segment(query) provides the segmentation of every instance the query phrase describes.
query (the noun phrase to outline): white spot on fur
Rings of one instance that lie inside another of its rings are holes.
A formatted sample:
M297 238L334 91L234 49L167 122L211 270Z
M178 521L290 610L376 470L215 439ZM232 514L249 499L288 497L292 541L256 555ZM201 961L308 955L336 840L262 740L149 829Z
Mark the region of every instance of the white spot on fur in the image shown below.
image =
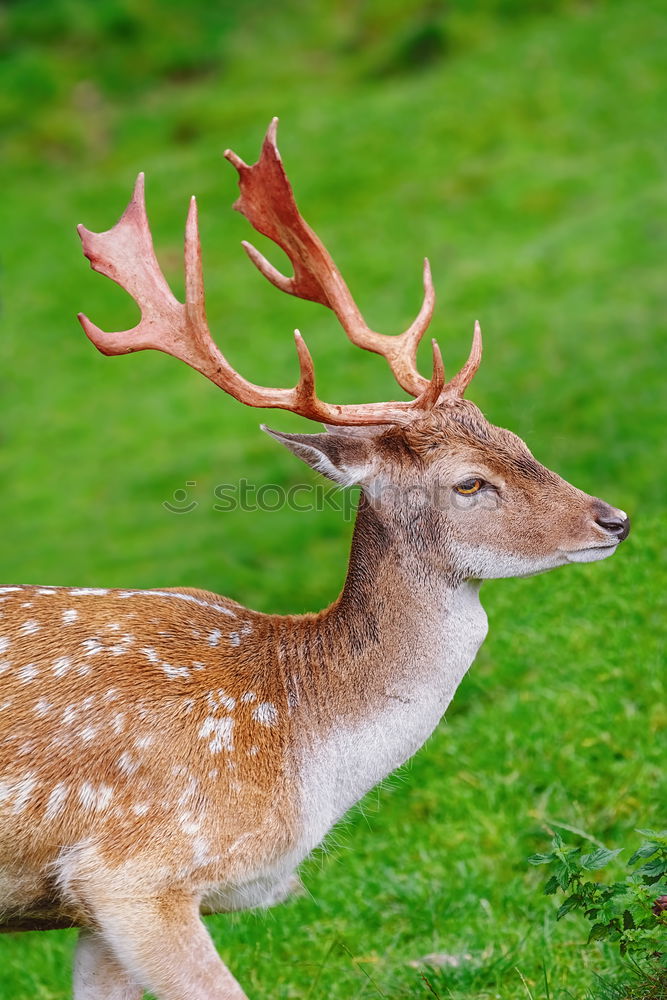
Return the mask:
M208 634L207 638L208 644L214 647L217 646L222 635L221 629L215 628Z
M188 668L184 666L173 666L173 665L161 660L156 650L152 647L145 647L141 649L142 654L153 664L159 664L166 675L172 679L175 679L179 677L190 678L190 672Z
M66 707L63 712L62 719L63 724L70 725L75 719L77 713L77 709L75 705L71 704Z
M218 689L219 690L209 692L207 696L207 701L211 709L215 711L223 708L231 712L236 707L236 701L233 697L226 694L224 690Z
M70 624L74 622L78 617L78 611L75 609L67 609L62 611L62 619L64 624Z
M125 726L125 715L122 713L117 713L112 721L112 728L116 734L120 734L124 730Z
M0 653L4 653L9 648L10 644L9 639L5 636L0 636Z
M0 588L0 594L4 594L12 592L17 592L22 590L24 588L17 586L4 586Z
M69 793L68 787L64 782L59 782L53 788L48 798L45 814L45 819L51 820L61 813L64 807L65 801Z
M241 698L241 702L247 703L255 701L257 696L253 691L249 691L244 693Z
M35 712L38 716L42 717L47 714L54 705L45 698L40 698L35 704Z
M22 683L29 683L39 674L39 670L36 665L31 663L24 666L18 672L18 676Z
M132 812L138 816L142 816L146 814L149 810L149 805L145 803L139 802L141 803L135 803L132 807Z
M181 678L190 678L190 672L188 668L184 666L174 666L168 663L164 662L161 665L162 669L166 676L172 679Z
M241 642L241 638L238 632L231 632L229 635L229 640L231 645L235 647L239 646Z
M208 863L217 859L217 856L210 853L210 846L207 840L201 837L197 837L193 843L193 863L196 865L200 865Z
M266 702L262 702L253 710L252 715L253 719L263 725L271 727L277 722L278 714L276 707L272 703Z
M247 755L252 757L257 755L259 752L259 748L257 745L253 745L248 749L247 754Z
M89 638L84 640L83 640L81 644L86 651L86 656L91 656L102 652L104 647L98 638Z
M109 804L113 797L113 790L110 786L102 784L96 787L89 782L84 782L79 790L79 799L84 809L99 811L104 810Z
M52 596L56 594L56 588L38 588L36 593L43 596Z
M183 832L190 836L194 836L201 831L201 823L193 820L191 814L187 813L179 817L179 825Z
M40 623L33 619L32 619L23 623L20 627L19 631L24 634L29 635L37 633L41 629Z
M12 796L14 799L14 803L12 811L15 814L22 812L27 805L34 789L37 784L37 780L34 773L30 772L20 779L12 783Z
M75 596L83 596L106 595L110 592L105 588L76 588L69 591L70 595Z
M217 753L224 749L229 750L233 750L233 735L232 737L234 723L232 719L227 717L220 719L213 717L207 717L199 730L200 739L210 737L209 746L211 753Z
M80 738L83 743L88 743L92 742L95 738L98 732L98 728L94 726L85 726L80 732Z
M0 661L0 675L6 672L12 665L11 661L3 660L5 661Z
M142 737L135 740L134 744L137 749L144 749L150 746L154 741L153 735L149 735Z
M125 752L118 758L116 764L117 768L127 775L131 775L140 767L140 763L137 759L132 757L129 753Z
M56 659L53 664L53 672L56 677L61 677L71 668L71 658L64 656Z
M125 633L117 644L109 646L107 650L110 654L118 656L127 653L134 640L134 635L127 633Z

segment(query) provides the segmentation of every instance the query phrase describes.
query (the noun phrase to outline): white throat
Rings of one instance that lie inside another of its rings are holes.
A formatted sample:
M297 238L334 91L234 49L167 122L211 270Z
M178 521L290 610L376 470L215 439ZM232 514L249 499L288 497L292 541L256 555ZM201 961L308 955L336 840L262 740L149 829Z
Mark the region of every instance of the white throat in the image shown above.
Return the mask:
M400 662L379 664L387 680L384 698L354 723L334 719L326 735L309 740L302 748L300 761L303 832L303 856L318 843L334 823L371 788L411 757L426 741L440 721L487 633L487 618L479 599L479 583L465 582L449 593L444 616L430 630L416 629L406 620L406 639Z

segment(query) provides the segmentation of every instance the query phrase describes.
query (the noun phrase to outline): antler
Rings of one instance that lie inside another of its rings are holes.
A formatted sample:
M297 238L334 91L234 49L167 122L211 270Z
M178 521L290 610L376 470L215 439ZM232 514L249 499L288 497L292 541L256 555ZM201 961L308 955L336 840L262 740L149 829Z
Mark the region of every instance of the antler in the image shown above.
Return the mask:
M265 136L259 161L250 166L230 149L223 154L238 172L241 195L233 207L246 217L255 230L268 237L286 253L294 269L293 277L284 276L247 240L242 244L252 262L271 283L286 293L325 305L334 312L351 342L357 346L381 355L386 359L399 385L414 397L425 391L430 382L419 373L416 364L417 347L431 320L435 301L435 296L428 259L424 259L424 297L419 313L411 325L400 335L387 335L372 331L366 323L337 267L323 244L301 215L296 204L292 187L284 169L276 141L278 119L274 117ZM476 323L470 356L464 367L444 388L446 396L461 396L478 368L481 358L481 331Z
M110 231L97 234L78 226L84 252L95 270L109 277L131 294L141 309L141 321L133 329L112 333L103 331L82 314L78 317L87 336L103 354L116 355L147 349L159 350L185 362L243 403L256 407L282 408L314 420L341 425L358 425L407 422L417 412L434 407L444 383L444 371L439 350L434 341L434 378L415 401L352 405L329 404L317 398L312 358L299 332L294 331L300 370L300 380L293 389L265 388L247 381L229 363L212 339L206 320L200 246L195 198L191 200L186 227L185 246L186 301L183 305L172 294L156 259L145 209L143 173L137 179L132 199L120 220Z
M206 318L200 242L195 198L191 199L185 231L185 304L177 301L167 283L156 258L145 208L143 174L139 174L131 201L117 224L108 232L94 233L78 226L84 252L93 269L111 278L133 297L141 309L141 320L133 329L111 333L102 330L81 313L78 317L88 338L107 356L154 348L183 361L240 401L255 407L281 408L324 423L342 425L405 423L421 412L432 409L458 378L456 394L460 394L465 369L446 387L441 356L437 344L433 341L433 378L429 381L418 375L414 366L414 353L430 317L433 296L429 277L425 277L425 302L416 321L402 336L381 338L399 345L379 350L381 336L368 330L349 338L365 347L364 338L378 345L368 349L380 351L402 374L401 384L405 384L410 369L415 380L410 390L416 400L347 405L328 404L316 395L313 360L298 330L294 332L300 371L299 382L291 389L261 387L245 379L232 367L212 339ZM315 235L300 218L275 146L275 120L265 141L263 155L272 149L283 181L277 204L271 204L273 180L267 179L268 218L276 221L263 223L268 235L286 249L295 263L295 279L284 278L253 247L247 250L261 269L278 287L291 282L291 293L323 302L324 270L331 267L333 287L340 286L348 299L340 298L337 314L360 316L335 266ZM263 185L251 182L247 212L262 220ZM248 178L257 167L248 167L230 153L226 154ZM479 361L472 359L466 367L475 369ZM309 267L309 252L317 262Z

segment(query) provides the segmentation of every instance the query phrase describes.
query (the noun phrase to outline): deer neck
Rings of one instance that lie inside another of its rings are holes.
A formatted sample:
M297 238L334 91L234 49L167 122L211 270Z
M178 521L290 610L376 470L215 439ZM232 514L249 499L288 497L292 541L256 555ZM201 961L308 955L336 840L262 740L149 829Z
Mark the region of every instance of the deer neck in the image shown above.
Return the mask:
M427 506L412 511L377 510L362 496L354 534L346 583L338 601L320 617L319 630L336 645L340 664L338 674L353 680L359 705L367 706L369 697L381 700L387 692L401 693L417 701L423 692L443 713L486 634L486 617L479 601L479 581L465 580L448 559L448 540L437 512Z
M378 511L362 498L354 534L348 574L342 594L331 607L319 615L304 619L299 653L290 660L300 664L290 677L294 730L304 765L307 800L319 803L315 827L326 827L371 787L412 755L424 742L439 722L486 634L486 616L479 601L479 583L463 579L447 566L446 544L435 516L426 509L403 519L399 515Z

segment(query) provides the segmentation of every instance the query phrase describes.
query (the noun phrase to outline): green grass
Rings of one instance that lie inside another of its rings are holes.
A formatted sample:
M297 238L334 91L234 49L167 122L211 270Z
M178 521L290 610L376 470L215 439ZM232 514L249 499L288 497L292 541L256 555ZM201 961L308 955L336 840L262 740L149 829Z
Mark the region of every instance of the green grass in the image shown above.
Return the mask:
M148 586L195 585L218 590L264 611L315 609L332 600L342 582L351 526L334 512L215 512L213 489L226 481L297 483L308 473L256 429L262 419L284 430L303 425L295 417L247 411L190 371L157 354L104 360L87 343L73 316L80 309L107 328L123 328L137 315L126 295L86 268L73 227L108 228L122 211L138 169L147 171L148 206L158 251L176 290L182 290L181 241L187 196L199 193L210 323L231 362L255 381L286 385L295 377L290 331L298 325L313 348L323 397L340 401L385 398L395 392L380 359L356 355L325 310L281 296L256 275L237 246L248 226L228 208L235 195L234 172L219 157L227 144L252 161L270 116L281 115L281 147L303 211L325 239L373 325L389 332L405 326L418 306L420 257L430 255L441 304L434 323L450 372L464 360L475 317L485 331L485 358L471 394L491 420L521 433L539 458L582 488L630 511L634 533L613 560L529 579L484 585L491 634L439 730L415 759L349 818L305 869L306 896L270 912L210 919L215 941L252 998L412 998L582 1000L597 973L614 976L617 962L611 950L582 948L587 929L574 919L559 923L525 863L558 824L585 830L611 846L634 845L634 828L665 825L664 520L664 276L667 240L664 129L666 3L618 1L511 17L513 4L454 4L445 47L421 66L398 55L410 51L410 25L393 6L356 37L351 15L322 3L321 18L249 4L185 37L217 54L188 73L163 62L176 33L145 3L148 30L131 41L114 27L98 65L77 33L11 39L3 69L3 107L10 112L2 180L6 200L3 260L4 333L0 347L3 576L6 581ZM73 935L58 932L0 938L1 1000L61 1000L67 995ZM188 482L199 505L191 514L173 515L161 505ZM448 957L438 969L419 964L433 954ZM135 66L145 45L146 76Z

